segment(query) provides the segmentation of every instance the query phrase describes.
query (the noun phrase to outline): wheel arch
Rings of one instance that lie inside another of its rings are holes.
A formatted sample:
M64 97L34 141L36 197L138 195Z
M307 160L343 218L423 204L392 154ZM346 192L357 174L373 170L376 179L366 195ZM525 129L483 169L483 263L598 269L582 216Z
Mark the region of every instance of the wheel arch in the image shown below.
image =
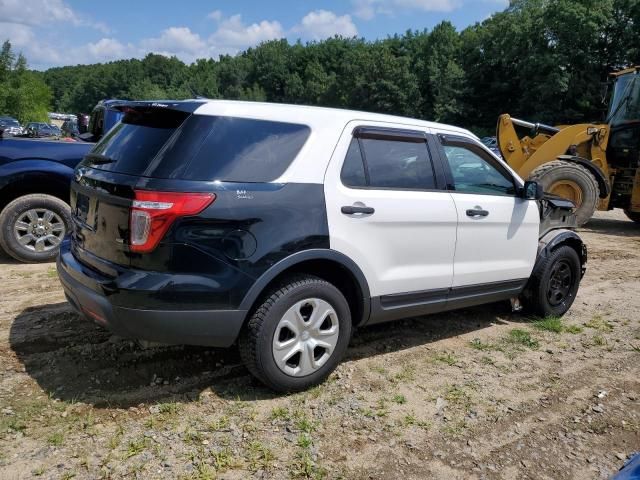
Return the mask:
M546 233L539 241L537 259L547 258L554 251L561 246L565 245L569 246L575 250L581 263L582 275L585 273L587 260L587 250L585 244L577 233L571 230L563 229L557 229Z
M305 273L317 276L333 284L345 295L352 313L352 322L354 326L362 325L369 317L371 304L369 287L365 276L355 262L345 255L334 250L326 249L312 249L296 253L281 260L260 276L244 297L239 308L250 312L254 310L257 304L271 287L287 275L299 273Z
M42 168L42 161L38 161L32 162L26 161L18 171L10 172L5 177L0 169L0 174L3 178L0 184L0 211L6 207L9 203L16 199L25 195L34 194L44 194L53 196L69 204L70 198L70 184L73 174L73 169L53 162L45 162L49 164L53 163L50 170Z

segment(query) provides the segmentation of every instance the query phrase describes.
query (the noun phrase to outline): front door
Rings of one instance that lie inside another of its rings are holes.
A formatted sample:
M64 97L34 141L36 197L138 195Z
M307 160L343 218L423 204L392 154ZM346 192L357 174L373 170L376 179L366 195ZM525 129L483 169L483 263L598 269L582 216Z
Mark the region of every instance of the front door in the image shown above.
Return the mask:
M523 282L530 276L536 257L538 243L539 213L536 201L523 199L518 195L519 183L504 165L474 141L464 136L440 136L449 188L456 206L458 218L457 243L454 264L453 288L489 284L512 283L519 280Z

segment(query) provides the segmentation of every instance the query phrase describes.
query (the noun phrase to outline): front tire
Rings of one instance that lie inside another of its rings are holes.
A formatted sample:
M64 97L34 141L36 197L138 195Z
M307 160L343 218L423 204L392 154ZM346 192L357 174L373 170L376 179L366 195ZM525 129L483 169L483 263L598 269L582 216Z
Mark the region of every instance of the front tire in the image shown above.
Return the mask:
M557 160L541 165L532 172L529 179L537 181L541 183L545 192L554 194L572 201L576 206L575 214L578 226L581 226L588 222L596 210L599 196L599 188L597 180L584 166L566 161Z
M528 283L523 293L523 301L525 310L541 317L556 316L561 316L565 314L574 302L581 278L581 264L577 253L571 246L562 245L555 250L546 258L540 259L536 264Z
M58 253L60 243L70 228L71 223L70 208L68 204L53 196L42 194L30 194L18 198L9 203L0 214L0 246L12 257L20 262L31 263L46 262L54 260Z
M249 371L269 388L279 392L301 391L323 382L336 367L346 352L351 335L351 316L348 304L342 293L330 283L317 277L304 275L287 278L263 300L251 317L240 338L239 344L241 356Z

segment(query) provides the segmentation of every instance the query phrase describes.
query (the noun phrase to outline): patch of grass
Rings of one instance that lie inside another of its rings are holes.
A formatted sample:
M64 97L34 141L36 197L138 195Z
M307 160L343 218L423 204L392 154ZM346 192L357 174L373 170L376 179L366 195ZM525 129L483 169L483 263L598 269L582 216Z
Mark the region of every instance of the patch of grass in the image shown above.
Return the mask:
M458 360L457 359L454 355L448 352L440 353L440 352L435 355L434 360L438 362L444 363L450 366L452 366L456 364Z
M49 269L47 271L47 276L50 278L57 278L58 276L57 269L54 267L49 267Z
M211 466L207 464L202 461L196 463L194 472L187 478L195 480L215 480L217 476L215 470Z
M268 471L272 469L275 456L271 450L262 443L258 441L251 441L248 446L248 459L249 469L253 472L260 470Z
M392 397L392 401L395 403L400 404L405 404L407 401L406 397L404 395L400 394L397 394Z
M63 444L64 440L64 435L62 432L58 431L53 433L47 437L47 443L53 446L60 446Z
M578 334L583 332L583 328L579 326L575 325L570 325L565 327L565 331L568 333L573 334Z
M210 431L216 431L223 430L229 427L230 422L228 417L225 415L220 416L222 417L217 418L209 423L208 427Z
M237 461L234 457L230 449L227 447L220 450L212 452L212 455L216 471L223 471L237 464Z
M385 368L380 366L374 366L370 369L373 371L377 373L382 375L386 375L388 372L389 371Z
M519 345L532 349L537 349L539 346L539 342L533 338L532 339L531 333L526 330L516 328L510 331L507 338L507 342L512 344Z
M324 468L318 465L313 459L311 453L311 448L313 443L310 435L304 433L299 436L297 442L298 450L296 453L294 461L289 464L289 473L292 478L298 478L318 480L326 478L328 472Z
M607 343L606 339L600 335L595 335L592 340L593 341L593 345L598 346L605 346Z
M317 427L318 423L309 419L304 412L298 411L295 415L295 428L301 431L306 433L310 433L314 431Z
M180 409L180 405L178 403L174 402L166 402L168 403L163 403L158 405L160 414L164 414L173 415L178 413Z
M419 420L412 414L406 414L401 423L405 426L416 426L426 430L431 429L432 423L428 421Z
M274 407L271 412L269 418L271 420L277 420L286 421L290 420L291 416L289 410L285 407Z
M594 329L603 332L611 332L613 329L613 325L604 319L599 315L595 315L589 322L585 323L585 327Z
M443 427L443 431L448 434L456 437L462 435L468 426L464 420L457 420L448 423Z
M416 367L410 364L408 365L404 365L398 373L393 376L393 381L398 382L410 382L415 380Z
M496 345L489 343L481 341L479 338L475 338L469 342L469 346L475 350L484 351L496 350L498 349Z
M62 480L70 480L76 476L76 473L74 472L66 472L60 477L61 479Z
M137 440L133 440L128 443L127 450L124 455L125 460L135 456L141 453L146 449L147 445L147 440L145 436Z
M445 394L445 398L449 403L463 407L466 409L471 406L471 398L464 388L458 385L453 385L448 388Z
M551 316L540 320L535 321L532 323L533 327L540 330L547 331L555 333L562 333L564 329L561 318L555 316Z
M496 364L495 360L490 357L486 356L483 356L480 361L481 361L482 364L494 366Z

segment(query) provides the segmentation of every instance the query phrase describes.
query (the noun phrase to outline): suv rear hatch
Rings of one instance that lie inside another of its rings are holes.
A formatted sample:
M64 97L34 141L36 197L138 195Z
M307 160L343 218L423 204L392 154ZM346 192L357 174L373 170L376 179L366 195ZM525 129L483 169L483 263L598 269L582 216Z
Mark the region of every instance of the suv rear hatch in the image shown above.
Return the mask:
M309 127L302 125L224 116L199 115L191 113L201 104L197 102L179 102L168 105L155 103L137 102L121 106L125 116L95 146L78 167L72 187L71 202L74 219L73 248L77 258L104 273L109 273L99 259L122 265L131 265L143 268L166 269L170 239L164 238L175 222L183 217L197 215L215 201L216 195L236 190L225 182L269 182L282 175L304 144L310 133Z

